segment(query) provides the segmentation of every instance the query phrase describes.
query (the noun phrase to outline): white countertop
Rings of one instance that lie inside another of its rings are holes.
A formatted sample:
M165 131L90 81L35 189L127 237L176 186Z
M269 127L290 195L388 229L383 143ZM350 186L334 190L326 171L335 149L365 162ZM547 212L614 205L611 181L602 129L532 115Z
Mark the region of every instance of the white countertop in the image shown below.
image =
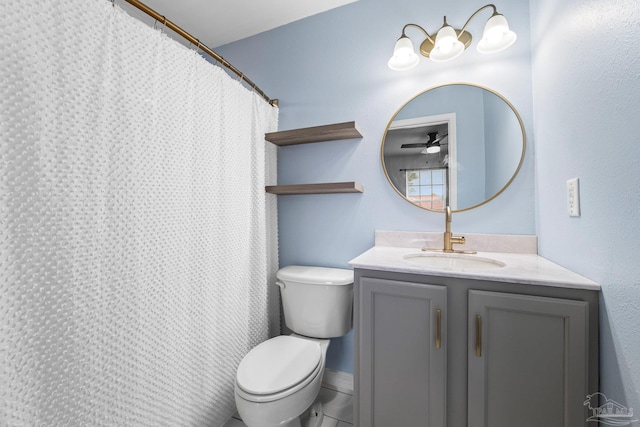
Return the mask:
M600 285L588 279L535 254L488 252L479 252L474 255L466 255L493 259L505 264L503 268L477 270L442 267L429 267L412 263L402 258L408 254L420 254L421 249L413 247L375 246L349 262L351 267L373 270L430 275L468 279L485 280L514 283L600 291Z

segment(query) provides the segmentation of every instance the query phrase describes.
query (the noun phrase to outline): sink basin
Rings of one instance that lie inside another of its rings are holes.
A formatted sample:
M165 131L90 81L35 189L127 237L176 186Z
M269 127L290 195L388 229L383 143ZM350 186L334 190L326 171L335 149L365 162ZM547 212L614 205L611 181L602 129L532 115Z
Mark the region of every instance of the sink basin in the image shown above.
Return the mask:
M502 262L492 259L470 255L450 253L431 253L423 252L421 253L409 254L402 257L407 261L414 264L429 267L451 269L471 269L475 270L490 269L497 269L506 266Z

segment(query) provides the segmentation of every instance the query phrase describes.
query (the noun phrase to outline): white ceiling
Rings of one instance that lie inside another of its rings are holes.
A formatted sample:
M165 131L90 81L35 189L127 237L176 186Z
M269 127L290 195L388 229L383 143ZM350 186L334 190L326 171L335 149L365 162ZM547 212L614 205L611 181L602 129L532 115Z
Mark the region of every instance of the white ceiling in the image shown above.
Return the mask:
M170 20L198 39L210 49L269 30L315 14L320 13L350 3L357 0L178 0L140 0L145 4ZM124 1L115 2L127 10L132 10ZM140 13L132 12L137 17ZM144 22L150 22L148 17Z

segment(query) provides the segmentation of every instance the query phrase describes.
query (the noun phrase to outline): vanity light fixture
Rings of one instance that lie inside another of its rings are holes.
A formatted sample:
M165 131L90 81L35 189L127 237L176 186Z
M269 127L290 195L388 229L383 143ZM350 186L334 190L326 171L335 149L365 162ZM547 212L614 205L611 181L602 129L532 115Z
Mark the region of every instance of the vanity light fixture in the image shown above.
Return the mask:
M406 24L403 28L401 36L396 42L393 55L388 62L388 66L393 70L399 71L411 69L417 65L420 58L415 52L411 41L405 34L407 27L415 27L422 31L426 37L420 46L420 53L434 61L439 62L448 61L456 58L462 54L472 41L472 36L466 29L469 23L478 13L487 8L493 8L493 13L486 23L482 38L476 48L481 53L493 53L501 51L509 47L515 42L517 37L515 33L509 29L508 23L505 17L497 12L496 6L492 4L487 4L476 11L471 15L461 29L456 29L448 24L445 15L443 25L436 33L431 35L421 26L412 23Z

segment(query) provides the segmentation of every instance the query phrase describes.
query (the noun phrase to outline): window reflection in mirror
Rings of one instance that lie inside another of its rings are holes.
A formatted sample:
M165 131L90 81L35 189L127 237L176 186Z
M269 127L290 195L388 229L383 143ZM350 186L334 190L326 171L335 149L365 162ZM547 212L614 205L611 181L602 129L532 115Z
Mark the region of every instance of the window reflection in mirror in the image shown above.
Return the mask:
M431 210L444 210L448 203L447 172L447 168L423 168L421 169L406 169L406 188L405 195L410 201L419 206Z

